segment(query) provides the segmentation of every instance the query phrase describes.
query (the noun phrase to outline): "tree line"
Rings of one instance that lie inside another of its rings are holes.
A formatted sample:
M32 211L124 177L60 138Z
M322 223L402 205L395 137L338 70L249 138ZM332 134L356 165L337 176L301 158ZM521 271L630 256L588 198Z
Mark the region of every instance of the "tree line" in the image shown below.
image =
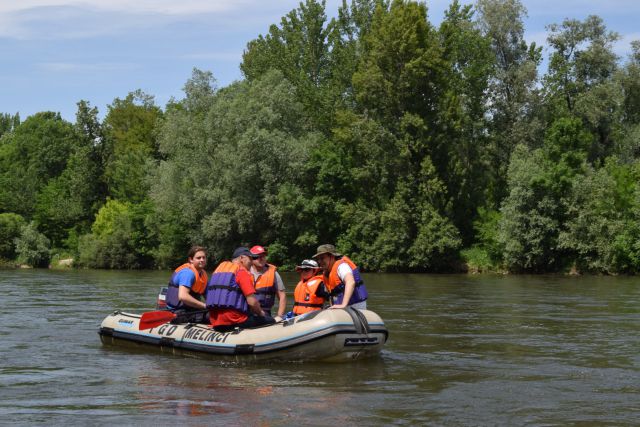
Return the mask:
M192 244L207 246L212 261L224 259L240 244L268 245L272 262L288 267L311 254L319 243L332 242L366 271L440 272L467 269L483 271L538 272L638 273L640 264L640 41L633 42L631 56L619 59L612 48L620 36L608 30L599 16L548 25L548 69L542 74L543 49L524 39L526 10L519 0L479 0L473 6L452 2L439 26L431 25L425 3L405 0L344 0L335 18L328 19L324 1L306 0L245 47L241 67L244 79L219 88L211 72L195 69L184 87L184 98L157 107L152 96L137 90L109 105L103 120L87 101L79 101L75 124L64 120L59 113L40 112L21 121L18 115L0 114L0 259L39 267L71 256L77 266L93 268L167 268L179 264Z

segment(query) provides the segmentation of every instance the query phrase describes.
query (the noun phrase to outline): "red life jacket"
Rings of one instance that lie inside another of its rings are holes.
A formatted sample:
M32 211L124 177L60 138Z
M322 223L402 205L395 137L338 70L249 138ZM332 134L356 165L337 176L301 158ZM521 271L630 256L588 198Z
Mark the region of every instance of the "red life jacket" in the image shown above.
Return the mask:
M294 294L294 301L293 312L297 315L303 314L312 311L321 310L324 304L325 299L316 295L318 288L323 282L323 275L316 275L305 281L300 281L297 285Z

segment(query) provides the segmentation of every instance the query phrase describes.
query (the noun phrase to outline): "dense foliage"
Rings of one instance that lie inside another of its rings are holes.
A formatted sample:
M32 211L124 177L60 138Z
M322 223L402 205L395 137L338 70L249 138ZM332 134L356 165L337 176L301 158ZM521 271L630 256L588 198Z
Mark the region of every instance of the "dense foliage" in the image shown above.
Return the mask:
M407 0L345 0L334 18L328 19L324 1L306 0L261 36L248 43L241 66L245 79L219 89L211 72L195 69L184 87L185 97L158 108L152 96L138 90L113 101L101 122L96 108L81 100L74 125L52 112L39 113L21 122L19 115L0 116L0 258L44 266L53 255L70 254L78 265L95 268L143 268L176 266L193 243L208 246L212 260L226 259L236 245L257 243L269 246L272 263L289 266L311 254L319 243L333 242L366 271L458 271L463 269L523 272L573 271L611 274L640 273L640 42L633 42L630 58L617 58L612 47L617 38L596 15L581 21L570 19L548 26L549 68L541 76L542 48L525 42L523 20L527 12L519 0L478 0L474 6L452 2L438 28L430 23L426 4Z

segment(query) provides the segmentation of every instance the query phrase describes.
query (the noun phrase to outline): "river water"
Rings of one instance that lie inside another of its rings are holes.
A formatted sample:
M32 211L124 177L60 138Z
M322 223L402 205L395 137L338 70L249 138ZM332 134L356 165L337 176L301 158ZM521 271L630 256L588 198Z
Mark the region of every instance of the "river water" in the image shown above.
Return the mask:
M1 270L0 275L1 308L0 319L0 424L31 425L236 425L241 426L334 425L437 425L456 426L479 425L639 425L640 413L640 278L614 277L415 275L364 275L370 292L369 308L383 316L391 336L379 358L342 364L304 363L238 364L226 361L189 359L142 349L134 350L102 345L97 333L101 320L114 309L144 310L153 308L158 289L168 278L170 272L115 272L93 271ZM297 276L283 274L290 294Z

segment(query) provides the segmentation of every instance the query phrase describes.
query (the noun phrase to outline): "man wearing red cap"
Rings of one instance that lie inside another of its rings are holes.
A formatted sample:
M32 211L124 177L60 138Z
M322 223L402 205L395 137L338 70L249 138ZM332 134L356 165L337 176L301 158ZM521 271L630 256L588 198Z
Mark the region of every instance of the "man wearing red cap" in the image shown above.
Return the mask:
M271 309L273 306L277 294L278 302L278 316L282 317L286 310L286 294L284 285L282 279L277 271L276 267L266 262L267 250L259 245L251 247L250 251L254 257L252 263L251 272L254 278L256 292L256 296L260 302L261 307L267 314L271 315Z

